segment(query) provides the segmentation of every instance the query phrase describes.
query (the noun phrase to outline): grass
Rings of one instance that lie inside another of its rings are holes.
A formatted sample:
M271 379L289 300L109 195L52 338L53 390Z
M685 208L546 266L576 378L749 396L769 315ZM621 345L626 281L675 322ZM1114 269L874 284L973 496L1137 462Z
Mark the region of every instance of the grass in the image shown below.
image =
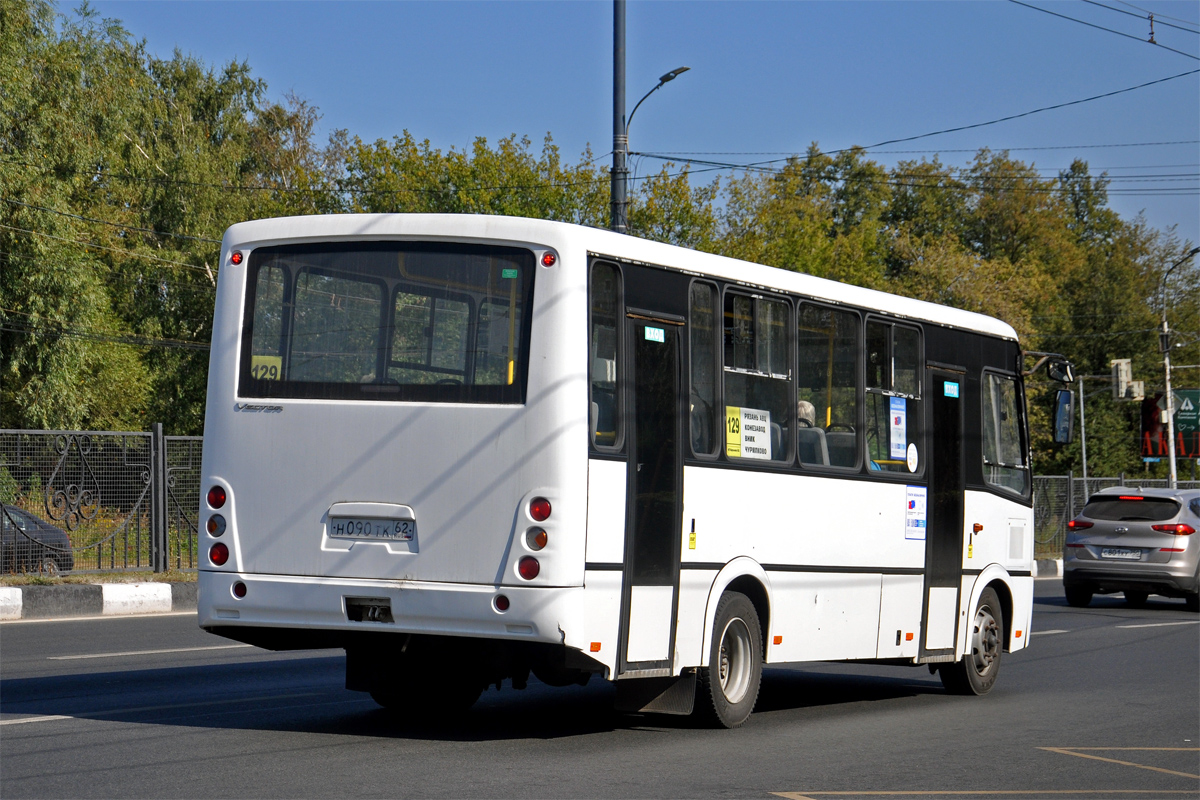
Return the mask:
M27 574L0 574L0 586L33 586L79 584L115 583L161 582L175 583L180 582L193 582L197 580L196 570L169 570L159 573L148 571L124 571L73 573L52 577L35 573Z

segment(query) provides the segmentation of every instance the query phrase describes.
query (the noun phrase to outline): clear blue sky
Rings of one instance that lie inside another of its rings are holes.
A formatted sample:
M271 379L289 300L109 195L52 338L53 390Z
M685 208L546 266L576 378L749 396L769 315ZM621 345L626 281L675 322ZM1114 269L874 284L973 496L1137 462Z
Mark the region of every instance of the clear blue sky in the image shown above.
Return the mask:
M1195 2L1025 0L1032 5L1144 40L1139 41L1009 2L656 2L633 0L628 4L627 111L669 69L686 64L692 70L656 93L639 110L630 131L631 150L658 153L707 153L696 157L743 163L804 151L815 140L823 150L863 145L986 121L1118 90L1200 68L1200 5ZM321 109L323 135L339 127L369 141L408 131L442 149L517 133L539 142L548 131L571 161L589 145L597 157L612 150L612 2L137 2L102 0L93 4L102 15L120 20L156 54L168 56L175 47L215 65L245 58L276 99L291 90ZM1149 222L1158 229L1176 225L1181 239L1200 240L1200 77L1195 74L1135 91L984 127L878 148L872 156L886 164L940 153L943 163L962 166L979 147L1005 149L1051 176L1078 157L1112 178L1111 205L1127 219L1144 209ZM1151 29L1145 11L1156 15L1155 46L1145 42ZM658 162L642 158L639 173L657 169Z

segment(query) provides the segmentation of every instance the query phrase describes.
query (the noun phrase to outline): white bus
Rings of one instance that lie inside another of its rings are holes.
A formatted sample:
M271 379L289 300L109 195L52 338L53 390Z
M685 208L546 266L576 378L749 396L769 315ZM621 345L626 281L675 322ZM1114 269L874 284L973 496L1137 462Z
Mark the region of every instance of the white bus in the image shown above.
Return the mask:
M414 717L469 707L489 685L524 687L530 673L549 685L583 684L593 675L615 682L619 708L705 716L730 728L744 722L756 703L763 663L854 660L931 668L952 692L982 695L996 680L1002 654L1026 647L1032 614L1033 520L1021 353L1013 328L991 317L571 224L494 216L347 215L271 219L234 225L224 235L212 341L204 444L198 623L213 633L269 649L345 648L347 686Z

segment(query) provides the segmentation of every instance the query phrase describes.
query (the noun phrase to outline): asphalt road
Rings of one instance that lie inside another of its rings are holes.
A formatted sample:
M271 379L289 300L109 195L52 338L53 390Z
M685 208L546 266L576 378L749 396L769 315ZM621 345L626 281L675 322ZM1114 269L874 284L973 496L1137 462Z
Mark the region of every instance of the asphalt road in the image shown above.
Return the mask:
M624 715L611 711L612 687L597 681L585 687L491 691L460 721L396 720L364 695L343 690L344 657L329 650L276 655L213 637L198 630L193 614L0 624L0 795L8 800L29 797L768 797L1046 797L1163 798L1200 796L1200 618L1177 602L1154 597L1144 610L1128 609L1119 596L1099 599L1086 611L1066 607L1058 580L1039 581L1032 648L1004 658L998 685L987 698L949 697L926 669L815 663L767 670L756 713L743 728L731 731L696 728L684 718Z

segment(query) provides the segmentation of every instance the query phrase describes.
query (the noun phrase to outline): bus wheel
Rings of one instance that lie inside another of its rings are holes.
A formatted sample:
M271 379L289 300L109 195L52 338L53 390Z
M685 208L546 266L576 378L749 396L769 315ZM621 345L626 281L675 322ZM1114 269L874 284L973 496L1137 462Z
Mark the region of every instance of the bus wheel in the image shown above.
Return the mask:
M733 728L742 725L750 715L756 702L761 682L763 653L760 624L755 608L746 596L733 592L722 595L716 610L708 667L699 670L697 708L700 715L727 728Z
M984 695L992 689L998 676L1003 645L1004 631L1002 614L998 596L992 588L988 587L982 593L974 617L970 633L969 652L958 662L943 665L939 672L944 687L952 694L971 695Z

